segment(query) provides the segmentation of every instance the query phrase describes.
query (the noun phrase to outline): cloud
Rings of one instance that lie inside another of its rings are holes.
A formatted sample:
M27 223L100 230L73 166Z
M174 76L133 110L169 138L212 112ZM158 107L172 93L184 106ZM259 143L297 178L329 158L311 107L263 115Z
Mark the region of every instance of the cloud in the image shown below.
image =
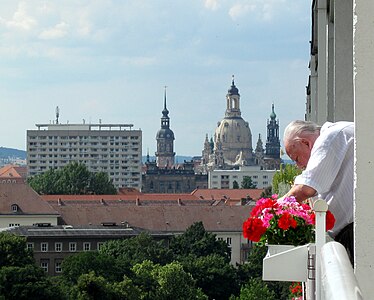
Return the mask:
M241 18L245 16L250 12L255 10L257 7L257 5L255 4L236 4L229 9L229 14L230 16L234 21Z
M44 39L56 39L64 37L67 35L69 26L65 22L61 22L52 28L51 28L44 30L40 33L39 38Z
M218 0L205 0L205 7L208 9L213 10L213 11L218 9L220 5L219 6Z
M287 10L288 14L291 11L297 12L298 4L297 6L297 1L293 0L287 2L295 2L294 8L288 7L293 5L285 3L285 0L242 0L230 7L229 11L229 15L234 22L245 17L248 17L249 13L253 17L258 21L266 22L272 20L276 17L283 15Z
M33 18L27 14L26 7L26 3L24 2L20 2L17 9L13 15L12 19L8 20L4 19L5 18L0 18L0 24L2 24L6 26L6 27L18 29L28 31L32 29L37 25L37 21Z

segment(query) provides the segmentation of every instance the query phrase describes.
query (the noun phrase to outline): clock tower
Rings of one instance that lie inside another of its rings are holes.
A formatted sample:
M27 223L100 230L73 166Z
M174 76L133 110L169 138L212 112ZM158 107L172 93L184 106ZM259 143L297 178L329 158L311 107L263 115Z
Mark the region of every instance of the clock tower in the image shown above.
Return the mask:
M169 113L166 106L166 87L165 85L164 100L164 108L162 111L161 123L161 127L156 136L157 146L157 150L155 154L156 156L156 161L157 167L162 168L169 168L173 166L175 162L174 141L175 139L173 131L170 128L170 119L168 115Z

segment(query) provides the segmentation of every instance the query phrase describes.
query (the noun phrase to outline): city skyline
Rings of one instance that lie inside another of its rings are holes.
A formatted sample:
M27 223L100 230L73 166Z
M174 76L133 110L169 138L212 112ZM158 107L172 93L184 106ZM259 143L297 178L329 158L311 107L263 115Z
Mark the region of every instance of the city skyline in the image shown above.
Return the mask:
M224 116L226 105L225 97L233 76L241 97L241 115L250 125L254 149L259 133L265 143L267 122L273 102L280 125L280 137L287 123L295 119L303 119L305 111L305 88L308 78L310 27L310 3L296 0L263 0L219 1L212 0L188 2L162 1L89 1L59 2L32 0L28 1L2 1L0 13L0 88L3 126L0 130L0 146L26 150L26 131L36 129L35 124L54 122L56 106L60 108L59 122L72 124L91 123L120 123L133 124L135 129L141 129L143 134L142 153L153 155L156 150L156 134L160 126L164 97L164 86L167 86L167 107L169 111L170 127L175 135L175 153L180 156L192 156L201 155L206 134L211 138L217 124Z

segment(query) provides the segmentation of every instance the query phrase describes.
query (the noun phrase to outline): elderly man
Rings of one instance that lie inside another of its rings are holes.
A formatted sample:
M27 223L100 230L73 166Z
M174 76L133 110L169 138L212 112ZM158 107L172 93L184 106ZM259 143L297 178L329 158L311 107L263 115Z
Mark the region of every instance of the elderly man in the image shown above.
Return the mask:
M330 233L333 238L344 245L352 262L353 262L353 192L354 170L354 123L350 122L339 122L333 123L327 122L321 127L312 122L304 121L293 121L286 128L284 134L284 143L285 149L288 155L303 171L300 175L295 178L294 185L285 196L294 196L300 202L306 199L317 195L328 202L329 208L336 218L336 222L334 227Z

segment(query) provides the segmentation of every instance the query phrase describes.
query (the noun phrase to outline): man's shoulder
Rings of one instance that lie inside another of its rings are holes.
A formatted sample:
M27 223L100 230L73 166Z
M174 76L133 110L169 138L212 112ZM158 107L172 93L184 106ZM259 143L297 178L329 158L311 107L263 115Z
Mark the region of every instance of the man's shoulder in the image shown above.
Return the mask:
M343 130L345 128L354 128L354 124L353 122L343 121L339 121L337 122L326 122L322 125L321 129L321 133L326 132L326 133L328 132L332 133L333 132L339 132Z

